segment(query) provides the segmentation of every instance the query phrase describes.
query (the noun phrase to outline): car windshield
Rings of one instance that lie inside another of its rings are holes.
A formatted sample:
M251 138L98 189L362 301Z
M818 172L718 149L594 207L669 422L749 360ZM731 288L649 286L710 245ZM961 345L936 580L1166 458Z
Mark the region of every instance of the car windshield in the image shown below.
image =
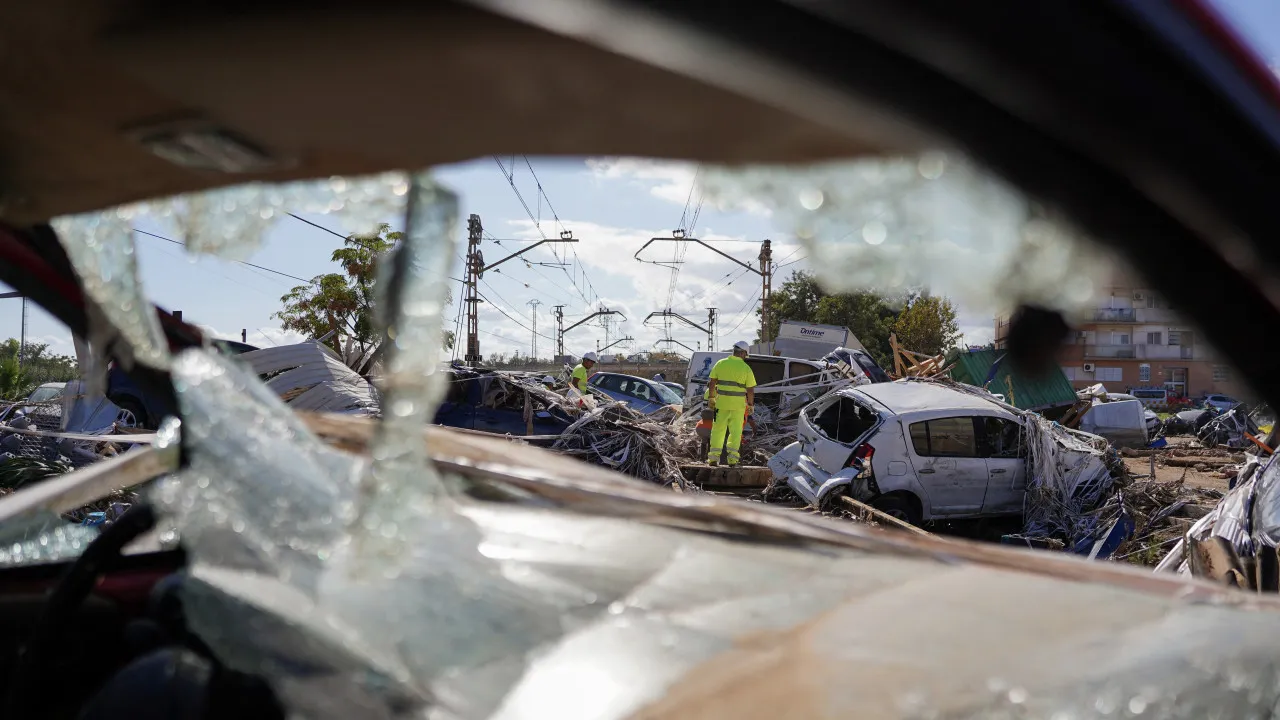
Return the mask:
M53 400L61 396L64 388L55 386L42 386L31 393L28 400L32 402L45 402Z
M989 351L992 363L1003 353L1008 320L991 288L1007 289L1015 265L1018 299L1093 318L1062 351L1057 385L1079 390L1100 383L1118 393L1139 382L1174 386L1181 397L1210 391L1217 398L1233 381L1229 367L1214 363L1196 330L1177 323L1176 312L1110 255L1094 249L1069 223L1046 216L1018 192L960 155L932 152L913 157L873 158L810 168L721 168L652 160L601 158L523 166L525 173L567 188L598 182L657 188L655 177L679 177L683 196L706 196L705 221L744 223L741 238L709 234L703 241L745 263L766 250L780 268L770 296L787 318L847 328L866 352L852 357L868 373L907 357L917 363L964 348L967 356ZM285 405L370 414L384 401L376 387L388 372L376 341L360 329L372 322L377 276L359 274L360 263L376 264L405 239L404 174L211 191L194 216L176 224L177 200L58 220L57 226L79 264L97 262L84 230L101 216L139 231L126 240L138 252L141 287L181 288L185 318L202 320L228 363L250 367ZM469 365L536 376L559 375L596 347L619 346L612 374L597 373L591 382L618 391L622 378L669 373L673 354L656 349L670 343L719 353L741 339L750 342L779 329L760 325L758 283L737 282L715 253L684 266L676 280L646 261L618 265L614 256L639 253L654 233L628 234L586 205L569 204L609 245L575 238L563 218L565 249L549 241L485 273L472 290L459 251L440 277L456 278L444 297L453 313L437 347L422 349L433 363ZM493 408L524 412L524 383L489 383L481 402L439 416L442 423L472 431L509 433L522 427L492 413ZM599 277L631 272L631 291L615 282L618 308L651 302L640 290L660 284L673 292L667 317L695 315L690 302L707 305L706 315L690 325L647 323L601 303ZM174 235L220 239L204 252L238 259L219 269L258 292L228 294L217 290L205 265L171 261ZM482 218L468 250L495 263L523 247L483 229L517 225L518 218L499 213ZM300 207L326 208L348 201L354 188L366 199L340 212L293 213L280 219L265 192L288 191ZM474 175L497 171L479 162L437 171L438 182L457 186L465 197L483 192ZM761 398L758 421L775 408L794 424L797 410L822 393L800 397L775 394ZM758 383L783 380L787 361L764 352L749 356ZM153 398L135 394L108 398L135 417L148 415ZM948 365L974 385L990 384L991 364L976 369L953 358ZM645 380L646 396L665 405L683 405L682 396L661 383ZM771 450L760 450L754 462L763 464L795 431L770 429ZM97 290L113 308L133 307L137 300L111 295L121 289L105 282ZM794 203L798 188L821 188L824 199L812 208ZM1024 394L1016 385L1009 402L1050 403L1040 386ZM358 298L368 298L331 324L316 303L342 309ZM323 282L287 288L293 276L319 278L347 289L332 294ZM68 352L72 341L65 328L41 326L34 331L63 338ZM1045 254L1044 237L1053 237L1059 252L1043 262L1028 261ZM1064 292L1085 276L1102 278L1083 292ZM1130 323L1178 327L1137 335ZM541 241L537 226L515 233L521 241ZM567 252L569 267L561 278L548 274ZM873 208L899 202L902 212L882 217ZM118 309L119 319L145 328L128 310ZM355 238L346 234L370 226L373 234ZM44 400L58 391L47 387L34 397ZM907 288L929 288L927 297Z
M659 401L664 404L683 404L683 398L669 387L661 383L652 383L651 386L657 393Z

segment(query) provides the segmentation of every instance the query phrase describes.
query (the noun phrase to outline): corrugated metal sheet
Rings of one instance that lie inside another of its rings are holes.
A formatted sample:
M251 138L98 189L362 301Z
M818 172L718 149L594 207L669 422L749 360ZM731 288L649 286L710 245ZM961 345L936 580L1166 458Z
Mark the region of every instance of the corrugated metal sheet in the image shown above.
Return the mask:
M1059 367L1046 377L1033 380L1012 372L1002 363L987 389L993 393L1004 395L1007 402L1021 409L1038 411L1050 408L1066 407L1074 403L1077 398L1070 382ZM993 365L1004 355L1004 351L987 349L978 351L957 350L948 355L947 364L952 365L951 377L960 382L981 387L985 384Z

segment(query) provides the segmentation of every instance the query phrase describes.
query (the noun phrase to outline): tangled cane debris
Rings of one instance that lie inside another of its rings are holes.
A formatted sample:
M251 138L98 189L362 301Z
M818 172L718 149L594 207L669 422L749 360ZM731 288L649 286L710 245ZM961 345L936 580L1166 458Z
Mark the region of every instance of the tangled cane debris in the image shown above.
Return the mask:
M559 436L552 449L596 465L600 465L664 487L673 485L683 490L689 490L681 474L679 458L687 451L672 425L670 416L641 414L620 403L610 403L584 413Z

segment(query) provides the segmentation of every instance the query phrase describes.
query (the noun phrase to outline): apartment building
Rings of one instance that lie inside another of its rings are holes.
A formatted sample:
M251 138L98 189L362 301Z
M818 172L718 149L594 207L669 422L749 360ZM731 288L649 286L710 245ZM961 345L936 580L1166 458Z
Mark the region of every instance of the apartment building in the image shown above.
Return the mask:
M1108 389L1120 392L1137 387L1164 387L1174 394L1194 398L1210 393L1224 393L1238 397L1244 389L1234 381L1232 368L1217 358L1193 327L1184 323L1158 293L1117 280L1104 290L1088 321L1080 323L1063 345L1058 359L1064 372L1076 389L1102 382ZM996 317L995 322L996 347L1003 347L1008 328L1008 317Z

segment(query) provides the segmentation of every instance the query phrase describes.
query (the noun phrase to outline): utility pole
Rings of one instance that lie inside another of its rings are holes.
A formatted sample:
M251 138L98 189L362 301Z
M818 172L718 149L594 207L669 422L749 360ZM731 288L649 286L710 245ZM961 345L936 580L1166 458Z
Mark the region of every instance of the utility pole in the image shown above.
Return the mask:
M627 342L631 342L635 340L633 337L627 336L606 345L598 350L598 352L604 352L617 345Z
M708 336L707 347L708 351L714 351L715 345L716 322L718 317L717 308L708 308L708 317L707 326Z
M532 333L531 358L536 362L537 358L537 308L542 302L535 297L526 303L531 307Z
M25 347L28 324L28 312L27 299L24 295L21 299L21 318L20 341L18 360L21 368L25 361Z
M762 281L761 308L761 344L767 346L771 339L767 333L770 326L769 307L771 295L771 285L773 270L771 243L770 239L764 239L759 257Z
M709 339L714 331L711 323L705 328L680 314L669 309L651 312L645 319L642 324L647 325L649 321L655 317L661 317L667 330L664 338L658 342L676 343L689 350L688 346L673 340L670 336L670 321L674 319L680 321L691 328L707 334ZM715 317L715 309L709 309L710 322L714 323Z
M563 336L569 331L597 317L603 316L616 315L622 317L623 321L626 321L626 317L619 311L602 308L580 320L572 325L559 331L557 343L563 349ZM599 347L599 343L597 340L597 351Z
M483 234L483 228L479 214L470 214L468 222L468 248L466 258L465 288L463 301L466 314L466 347L464 355L464 363L469 366L477 365L481 360L478 333L478 308L479 300L477 285L483 263L483 257L479 247Z
M477 286L485 271L492 269L541 245L549 243L576 243L580 241L573 237L571 231L562 231L558 239L545 238L489 264L485 263L479 246L483 236L483 229L480 216L476 214L471 214L468 221L468 246L464 301L467 318L466 324L467 342L464 363L471 366L477 365L481 360L478 332L478 306L481 301Z
M558 305L554 307L554 315L556 322L556 357L559 358L565 355L563 343L563 335L564 331L563 324L563 305Z
M0 299L18 298L22 301L20 343L18 356L19 364L21 367L25 353L25 343L27 324L27 311L26 298L18 291L0 293Z
M760 276L762 281L761 306L761 343L770 342L768 335L768 304L771 297L771 285L774 268L772 259L771 240L765 239L762 244L759 256L760 267L758 268L731 256L697 238L686 237L683 230L675 230L670 238L652 238L635 253L634 258L639 261L673 268L673 263L640 259L639 255L650 245L656 242L690 242L703 246L742 267Z

